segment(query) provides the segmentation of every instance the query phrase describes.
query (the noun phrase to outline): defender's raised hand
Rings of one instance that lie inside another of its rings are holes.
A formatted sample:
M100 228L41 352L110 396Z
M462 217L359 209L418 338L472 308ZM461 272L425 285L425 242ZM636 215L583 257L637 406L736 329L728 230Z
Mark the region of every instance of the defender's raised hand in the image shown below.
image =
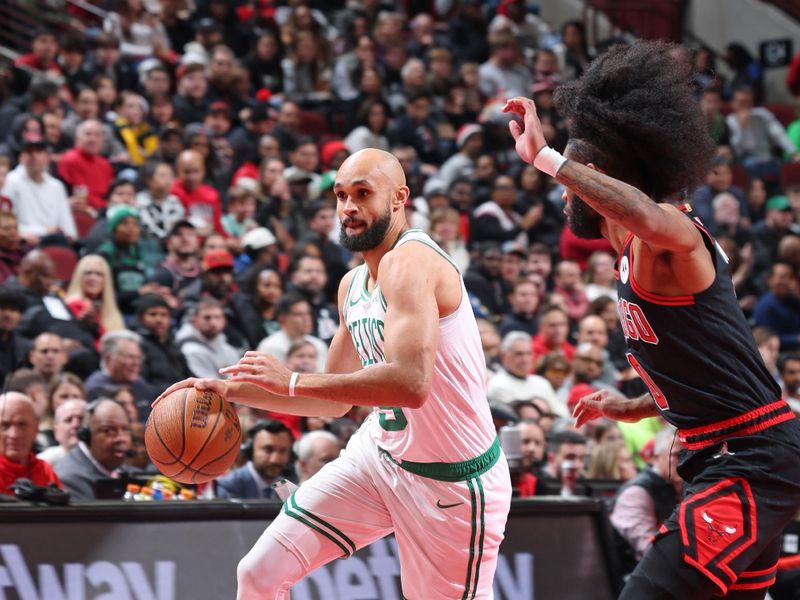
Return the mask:
M509 124L509 129L516 142L516 150L521 159L531 165L540 149L547 145L542 129L542 126L537 114L535 104L531 99L523 97L516 97L508 100L503 108L503 112L510 112L519 115L522 120L522 125L516 120L512 119Z

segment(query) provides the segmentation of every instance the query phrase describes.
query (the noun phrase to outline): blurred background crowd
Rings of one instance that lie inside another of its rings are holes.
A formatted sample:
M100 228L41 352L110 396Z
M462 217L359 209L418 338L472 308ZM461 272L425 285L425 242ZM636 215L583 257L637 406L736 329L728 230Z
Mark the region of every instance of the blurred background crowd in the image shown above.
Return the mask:
M550 23L540 16L536 2L519 0L353 1L101 0L57 3L57 20L36 30L0 71L0 378L4 383L1 493L19 476L55 477L80 500L94 497L93 480L149 470L142 430L152 400L171 383L187 376L213 377L249 349L269 352L298 372L323 370L328 345L339 322L335 292L342 275L362 260L341 247L332 185L337 168L348 155L368 146L391 151L402 163L412 195L406 209L411 226L428 231L461 267L481 332L488 374L488 398L498 427L516 423L523 449L514 462L517 494L607 492L614 524L636 557L677 497L674 463L679 443L657 418L630 425L599 422L577 432L568 415L580 396L599 389L632 396L647 390L626 360L615 289L615 255L606 240L579 240L564 225L562 189L555 180L518 160L501 106L511 95L533 96L550 146L563 152L568 130L553 104L554 89L581 73L612 44L632 43L634 35L620 31L590 42L584 20ZM741 308L750 320L762 356L794 409L800 413L800 126L791 104L771 103L761 63L744 45L732 40L722 55L700 44L675 47L675 58L692 64L692 89L719 150L702 184L674 202L687 203L715 235L728 257ZM302 481L332 459L369 411L356 410L341 420L307 419L245 409L239 414L249 443L236 470L201 492L207 496L272 497L269 485L282 475ZM785 81L790 94L800 92L800 56ZM53 10L53 2L28 2L41 11Z

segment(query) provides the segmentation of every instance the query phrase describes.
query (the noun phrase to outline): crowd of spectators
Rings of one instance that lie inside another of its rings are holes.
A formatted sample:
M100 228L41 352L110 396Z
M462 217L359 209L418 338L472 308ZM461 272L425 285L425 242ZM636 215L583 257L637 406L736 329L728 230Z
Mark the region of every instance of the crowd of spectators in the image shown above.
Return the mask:
M422 2L338 1L107 0L101 23L78 11L65 29L36 31L31 46L0 77L0 374L4 384L0 481L3 494L18 475L66 486L76 499L93 498L92 480L151 470L143 450L143 427L152 400L171 383L186 376L213 377L249 349L270 353L298 372L320 371L339 318L335 296L339 279L361 259L339 245L333 180L345 157L367 146L389 150L401 161L412 195L406 209L411 226L428 231L461 268L478 322L487 365L488 399L498 426L517 422L524 442L514 481L520 496L563 491L562 473L575 469L579 480L628 481L611 519L638 557L675 494L673 445L656 436L664 424L653 418L638 424L596 423L578 433L568 416L579 397L599 389L632 396L647 391L628 363L617 311L614 252L606 240L580 240L564 225L562 189L553 179L517 159L501 105L514 94L534 97L549 145L563 151L568 131L552 100L558 84L580 76L597 54L626 38L616 37L591 46L582 21L548 24L530 2L457 0ZM763 70L743 46L732 42L723 58L704 48L675 47L675 57L694 66L693 89L719 149L704 182L675 203L689 202L727 254L742 311L751 319L758 348L795 411L800 412L800 179L792 167L800 158L800 120L786 128L764 104ZM240 466L203 493L223 497L273 497L270 484L282 476L302 482L333 458L369 411L357 410L339 420L292 417L245 408L239 414L247 435Z

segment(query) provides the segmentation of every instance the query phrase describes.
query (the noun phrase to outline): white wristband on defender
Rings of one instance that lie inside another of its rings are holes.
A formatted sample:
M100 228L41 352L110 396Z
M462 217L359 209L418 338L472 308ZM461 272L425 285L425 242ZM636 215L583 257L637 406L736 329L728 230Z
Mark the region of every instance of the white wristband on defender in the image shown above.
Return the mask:
M292 372L290 379L288 391L288 394L291 398L296 396L295 388L299 377L299 372Z
M533 166L552 177L555 177L558 171L567 159L561 154L548 146L543 146L539 151L534 159Z

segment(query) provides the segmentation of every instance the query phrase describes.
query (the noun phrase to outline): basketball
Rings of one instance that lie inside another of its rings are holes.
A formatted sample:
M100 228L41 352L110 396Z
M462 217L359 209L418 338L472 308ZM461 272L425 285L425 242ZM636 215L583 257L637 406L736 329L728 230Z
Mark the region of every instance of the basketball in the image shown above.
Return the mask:
M151 461L165 476L184 484L194 484L206 482L218 477L227 471L238 455L241 439L241 430L237 413L229 403L219 395L209 390L200 391L192 387L177 390L165 397L154 406L145 428L145 445Z

